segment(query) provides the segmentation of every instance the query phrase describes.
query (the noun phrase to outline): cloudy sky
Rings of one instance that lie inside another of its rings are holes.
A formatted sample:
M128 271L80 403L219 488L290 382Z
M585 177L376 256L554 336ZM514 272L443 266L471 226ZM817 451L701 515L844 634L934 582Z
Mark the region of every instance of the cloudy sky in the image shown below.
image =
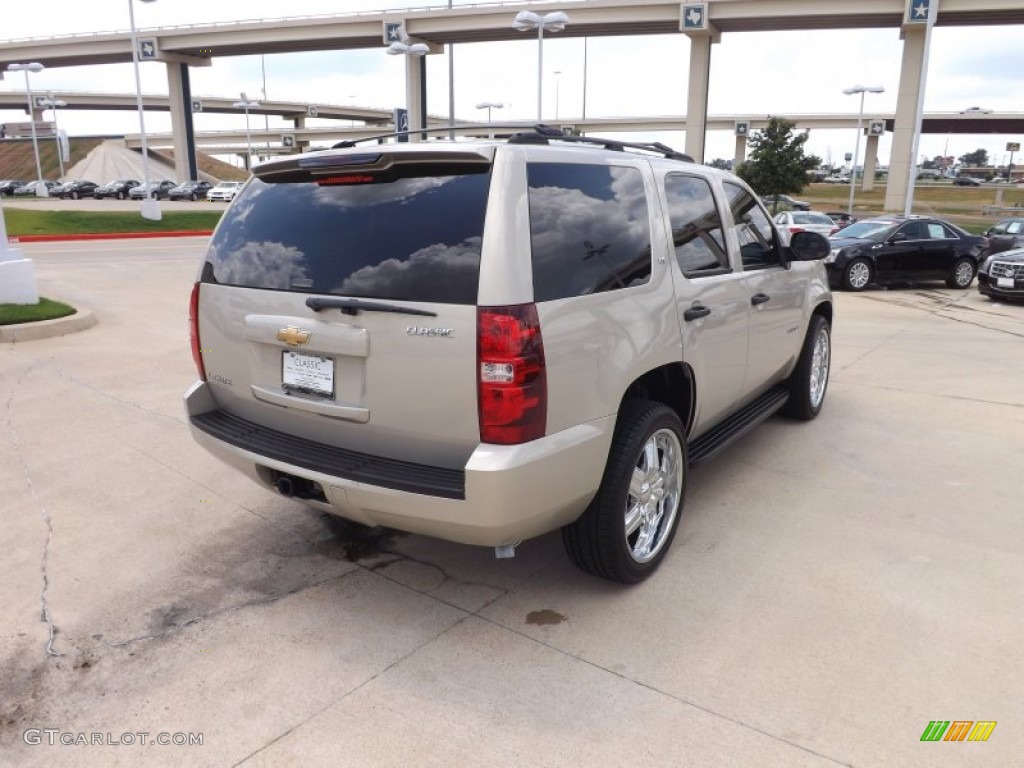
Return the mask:
M868 94L865 113L895 111L902 46L897 28L877 30L726 34L712 52L709 114L856 113L860 97L843 95L843 88L858 84L885 86L885 94ZM678 35L590 39L586 45L586 115L593 117L685 114L689 47L686 36ZM939 27L934 30L925 111L959 111L973 106L1000 111L1022 111L1023 27ZM385 108L404 106L404 64L401 57L388 56L380 50L266 56L266 93L269 98ZM525 33L521 41L456 46L456 115L464 120L485 119L485 113L473 107L484 100L506 105L493 111L494 121L533 119L536 113L537 37ZM220 0L162 0L135 3L137 27L144 28L261 18L342 13L430 5L401 0ZM128 0L48 0L20 5L18 17L6 11L0 24L0 40L128 29ZM582 39L561 39L552 34L544 44L545 118L579 116L583 108L585 43ZM261 57L217 58L210 68L192 68L193 95L262 97ZM108 65L83 68L52 68L33 76L33 90L135 92L131 65ZM983 146L997 162L1004 162L1006 141L1024 138L986 135L923 136L920 153L961 155ZM71 134L137 132L138 122L134 113L64 111L58 120ZM854 131L813 131L808 150L838 163L853 149ZM428 110L433 114L448 114L446 57L428 56ZM143 92L167 93L165 69L161 64L142 65ZM241 117L198 114L195 123L199 131L244 127ZM732 156L733 138L729 132L709 132L707 159ZM148 131L169 131L169 116L155 113L146 118ZM23 92L22 76L7 74L0 90ZM683 147L682 134L649 134L649 138ZM0 110L0 122L24 120L24 113ZM881 162L888 160L888 138L880 146ZM271 130L287 125L272 117ZM256 117L252 127L263 126L263 117Z

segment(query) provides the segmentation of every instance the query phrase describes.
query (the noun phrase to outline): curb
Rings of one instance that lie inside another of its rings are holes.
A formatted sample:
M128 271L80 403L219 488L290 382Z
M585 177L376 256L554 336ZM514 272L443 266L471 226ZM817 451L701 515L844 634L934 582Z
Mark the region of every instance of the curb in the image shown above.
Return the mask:
M83 308L78 308L76 313L65 317L42 321L0 326L0 343L6 342L13 343L36 340L65 335L85 330L96 325L98 321L93 312Z
M65 235L25 235L8 237L8 242L12 244L40 242L78 241L114 239L128 239L166 237L197 237L208 236L212 234L212 230L199 230L197 231L170 231L148 232L104 233L75 234Z

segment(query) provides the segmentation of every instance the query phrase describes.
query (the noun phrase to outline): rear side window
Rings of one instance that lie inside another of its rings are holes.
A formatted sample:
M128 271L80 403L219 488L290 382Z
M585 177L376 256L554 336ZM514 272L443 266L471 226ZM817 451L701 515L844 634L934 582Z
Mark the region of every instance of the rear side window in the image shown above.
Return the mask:
M255 178L235 201L211 240L203 281L244 287L369 298L460 304L476 304L481 243L490 176L489 172L419 177L399 177L389 181L351 185L320 186L312 181L269 183Z
M552 163L529 163L528 167L529 201L535 302L620 289L649 282L651 273L650 223L642 174L636 168L599 165Z
M729 263L724 241L721 220L710 186L705 179L681 174L668 174L664 182L674 246L677 260L682 271L688 278L728 271Z

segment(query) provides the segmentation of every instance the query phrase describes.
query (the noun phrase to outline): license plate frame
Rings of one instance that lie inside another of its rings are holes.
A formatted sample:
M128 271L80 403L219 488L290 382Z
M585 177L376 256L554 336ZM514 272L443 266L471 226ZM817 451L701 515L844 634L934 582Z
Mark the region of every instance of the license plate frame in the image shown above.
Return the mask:
M323 398L335 399L335 360L329 357L294 352L290 350L282 350L281 374L282 388L290 392L298 392Z
M1013 277L998 277L996 281L997 287L1002 288L1009 288L1011 289L1015 287L1015 281Z

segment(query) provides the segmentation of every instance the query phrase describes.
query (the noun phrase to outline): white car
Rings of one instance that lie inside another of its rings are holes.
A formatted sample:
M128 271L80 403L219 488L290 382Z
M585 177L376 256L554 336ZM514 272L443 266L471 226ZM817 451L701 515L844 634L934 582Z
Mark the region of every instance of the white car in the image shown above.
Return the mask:
M800 211L796 210L780 212L774 220L779 229L791 235L802 231L815 232L827 237L838 231L839 227L830 216L824 213L809 211Z
M838 175L830 176L824 179L824 183L839 184L849 184L851 180L849 175L842 174Z
M232 201L241 189L245 182L221 182L210 189L207 194L207 201Z

